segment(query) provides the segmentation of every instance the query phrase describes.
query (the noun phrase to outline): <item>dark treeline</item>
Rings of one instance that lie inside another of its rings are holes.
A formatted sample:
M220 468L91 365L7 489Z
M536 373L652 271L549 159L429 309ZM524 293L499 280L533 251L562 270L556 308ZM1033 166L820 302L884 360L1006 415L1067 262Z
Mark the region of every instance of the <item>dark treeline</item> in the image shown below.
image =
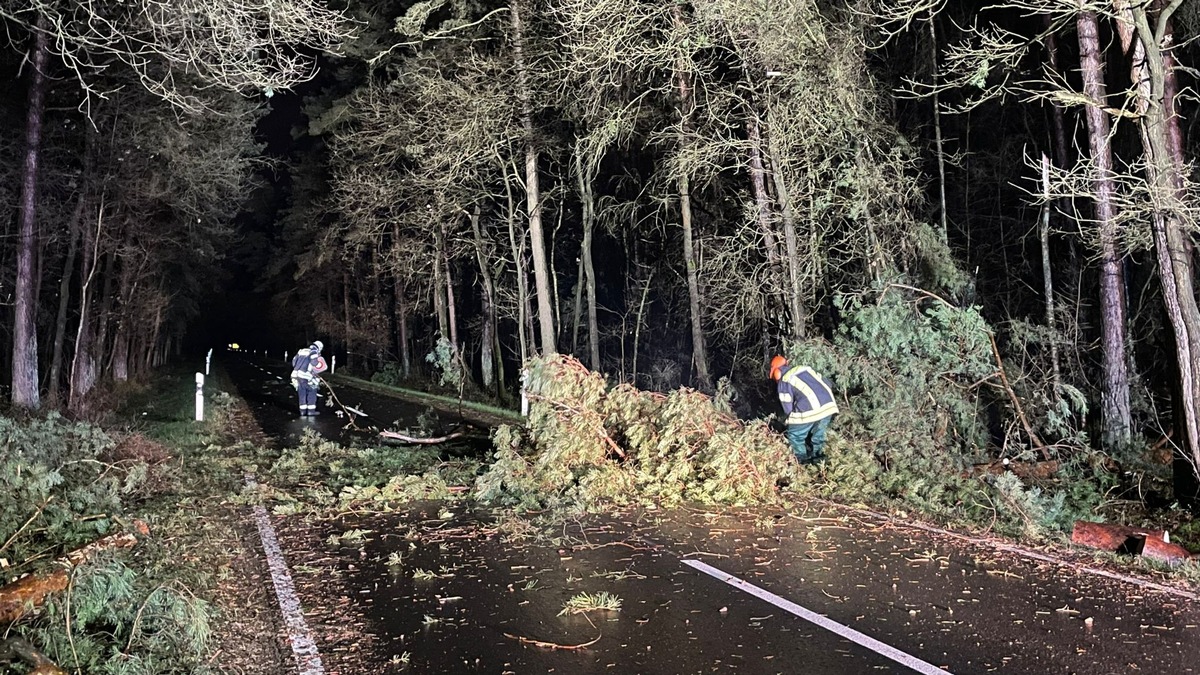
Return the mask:
M866 429L884 430L903 399L915 415L959 420L971 410L981 435L932 423L928 435L972 447L969 462L1000 454L1138 466L1163 465L1162 447L1176 447L1182 475L1193 474L1200 447L1200 313L1194 287L1191 98L1186 97L1199 17L1194 2L1084 4L1023 0L998 8L925 0L834 2L539 0L513 3L349 2L341 22L299 1L288 30L249 31L257 50L204 52L204 31L223 21L281 21L263 5L200 15L198 3L110 3L116 27L103 50L64 16L106 4L43 0L0 9L17 40L3 64L18 95L4 100L0 195L10 216L3 252L14 404L84 398L96 379L123 379L156 362L182 337L239 241L267 236L259 287L273 293L274 323L299 335L325 335L357 371L430 376L506 398L526 357L564 351L619 381L659 390L685 385L722 395L762 387L771 353L827 360L848 396L905 381L921 388L880 407L856 406ZM309 77L306 55L332 47L295 116L296 93L278 94L273 115L259 103ZM290 124L294 141L268 173L253 130L263 138ZM255 213L239 221L253 231L230 231L239 209ZM21 160L33 147L41 163L34 173ZM123 36L154 46L143 59ZM267 175L271 184L256 194L254 177Z

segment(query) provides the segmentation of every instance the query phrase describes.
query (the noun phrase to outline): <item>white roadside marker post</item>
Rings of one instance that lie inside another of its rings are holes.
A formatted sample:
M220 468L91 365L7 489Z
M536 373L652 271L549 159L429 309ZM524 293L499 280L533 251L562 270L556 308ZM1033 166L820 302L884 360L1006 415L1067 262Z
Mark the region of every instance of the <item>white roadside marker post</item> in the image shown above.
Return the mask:
M206 377L210 372L210 366L212 354L213 350L210 348L207 353L205 365L205 373Z
M336 372L336 355L331 356L331 366L330 370L331 374L335 374Z
M195 421L203 421L203 410L204 406L203 395L204 374L197 372L195 376L196 388L195 411Z

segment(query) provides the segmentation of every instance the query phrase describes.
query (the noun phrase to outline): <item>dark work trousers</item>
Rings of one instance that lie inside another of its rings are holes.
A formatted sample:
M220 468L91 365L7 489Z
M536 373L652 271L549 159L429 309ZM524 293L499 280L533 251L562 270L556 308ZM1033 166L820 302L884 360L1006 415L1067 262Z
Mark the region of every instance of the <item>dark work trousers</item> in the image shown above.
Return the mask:
M298 391L299 407L301 416L310 416L316 414L316 389L310 380L300 379Z

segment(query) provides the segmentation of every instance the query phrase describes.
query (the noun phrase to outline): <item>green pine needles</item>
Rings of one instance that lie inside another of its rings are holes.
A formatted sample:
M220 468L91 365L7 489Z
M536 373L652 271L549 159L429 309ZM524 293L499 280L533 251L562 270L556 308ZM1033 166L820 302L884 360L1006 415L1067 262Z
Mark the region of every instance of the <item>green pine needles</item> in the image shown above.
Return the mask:
M570 356L552 355L532 361L528 389L531 405L527 429L499 426L493 438L497 451L494 465L476 482L476 496L485 501L528 507L592 508L604 504L650 503L668 506L690 502L737 504L771 503L777 499L776 479L791 472L791 459L784 440L761 421L745 424L716 410L710 397L686 388L664 395L621 385L610 389L601 375L589 371Z

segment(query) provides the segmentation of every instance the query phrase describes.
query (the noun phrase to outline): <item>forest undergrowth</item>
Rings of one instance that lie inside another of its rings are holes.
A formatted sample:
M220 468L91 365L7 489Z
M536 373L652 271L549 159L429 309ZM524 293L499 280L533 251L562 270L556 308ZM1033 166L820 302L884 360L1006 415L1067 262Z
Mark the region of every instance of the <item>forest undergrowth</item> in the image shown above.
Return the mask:
M228 519L228 506L240 491L240 474L233 466L259 450L255 445L233 438L244 434L232 418L236 399L224 393L211 394L204 424L191 421L192 389L189 374L161 377L152 389L129 384L119 397L124 409L98 424L69 421L53 412L41 417L0 417L0 586L29 575L48 578L65 568L65 589L48 595L42 607L23 607L0 620L0 640L23 640L65 671L96 674L221 673L231 657L228 645L213 659L225 621L217 588L231 578L230 561L240 548ZM129 548L102 549L79 564L65 567L61 561L68 553L108 535L136 532L137 543ZM1 674L28 672L29 663L0 661Z

